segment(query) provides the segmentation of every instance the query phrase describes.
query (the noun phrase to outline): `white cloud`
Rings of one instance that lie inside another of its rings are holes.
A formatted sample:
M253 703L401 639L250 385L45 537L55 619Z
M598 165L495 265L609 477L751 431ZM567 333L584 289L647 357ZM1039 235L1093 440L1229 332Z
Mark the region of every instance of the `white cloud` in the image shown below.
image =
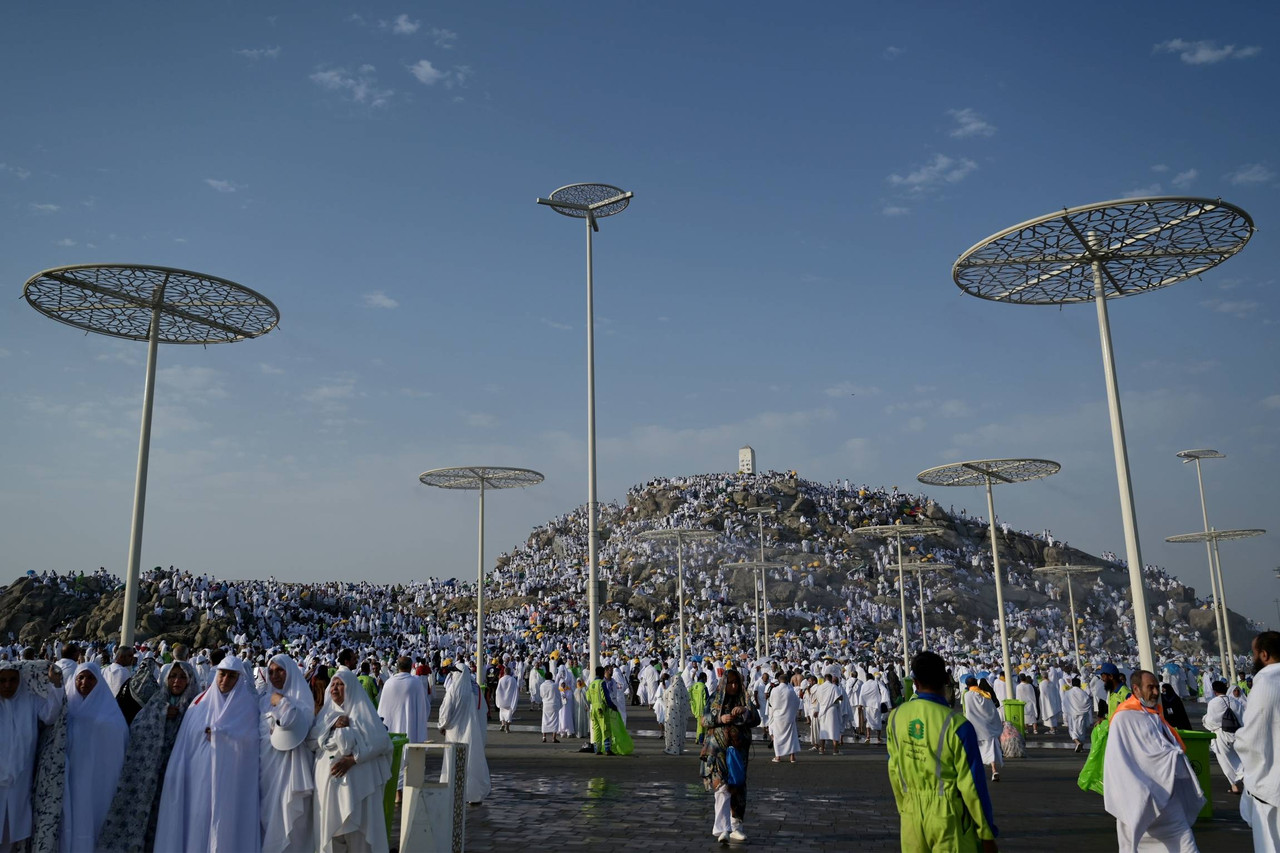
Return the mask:
M974 110L969 108L947 110L947 114L955 120L956 126L948 133L953 138L967 138L977 136L991 137L996 132L997 128L988 122Z
M55 241L55 245L62 247L73 247L77 245L77 242L67 236L59 240Z
M281 52L281 48L278 46L268 48L251 48L233 50L235 54L250 60L256 61L262 59L277 59Z
M259 363L260 372L265 375L281 375L287 372L283 369L266 363Z
M29 205L32 212L40 214L47 214L56 212L60 210L60 206L56 204L46 203L33 203Z
M411 20L407 14L402 13L395 18L391 25L391 29L394 34L401 35L411 35L417 32L421 26L421 21Z
M489 428L497 425L498 419L493 415L485 413L475 412L464 413L466 422L469 426L481 428Z
M1273 394L1262 400L1262 407L1269 409L1280 409L1280 394Z
M914 416L909 419L906 425L907 432L920 432L924 430L927 422L922 417Z
M348 100L375 108L386 107L395 93L393 89L383 89L378 86L376 76L376 68L369 64L363 64L353 72L345 68L334 68L317 71L309 75L309 79L324 89L337 93Z
M423 59L406 69L423 85L432 86L441 82L447 89L465 85L466 81L473 75L473 69L466 65L460 65L448 70L437 69L429 60Z
M196 366L174 365L157 370L156 374L157 382L182 398L187 397L198 399L225 399L228 395L220 378L220 373L212 368Z
M824 389L824 395L831 397L841 397L861 395L866 396L874 395L880 393L880 389L875 386L869 386L859 385L849 381L845 381Z
M572 330L573 326L551 320L547 318L540 318L542 323L551 328L564 331Z
M1214 299L1201 302L1201 306L1218 313L1228 314L1243 319L1255 314L1261 306L1258 302L1250 300L1222 300Z
M420 399L434 396L433 392L409 388L406 387L399 390L399 395L410 398Z
M910 208L904 206L892 205L888 205L881 209L882 215L889 217L895 217L908 215L910 212Z
M1188 41L1180 38L1176 38L1153 45L1153 53L1177 53L1182 62L1192 65L1215 64L1229 58L1246 59L1258 55L1262 49L1257 46L1249 46L1238 48L1234 45L1219 46L1215 41L1209 40Z
M1271 181L1275 176L1275 171L1262 164L1246 164L1224 177L1231 183L1237 185L1261 184Z
M1122 196L1126 198L1131 198L1149 196L1156 196L1162 194L1162 185L1157 182L1143 186L1133 187L1125 191Z
M1177 174L1171 181L1172 186L1180 189L1184 189L1190 186L1198 176L1198 171L1193 168Z
M12 174L22 180L24 180L30 176L30 171L24 168L3 162L0 162L0 172L4 172Z
M345 412L348 407L348 402L356 397L356 376L349 374L344 374L333 379L302 394L302 399L306 402L314 405L322 411L333 414Z
M452 49L459 35L455 32L444 28L433 28L429 32L436 46L445 49Z
M978 168L977 162L967 158L955 159L943 154L936 154L930 161L905 175L891 174L888 179L891 184L905 188L914 193L922 193L935 189L944 184L956 184Z
M0 347L0 358L7 358L11 355L11 351L5 348Z
M887 46L882 53L883 58L887 60L893 60L905 53L904 49L894 46Z
M393 309L399 306L399 302L392 298L387 296L384 292L379 290L364 295L364 303L366 307L383 309Z
M1151 167L1151 172L1162 173L1169 171L1169 167L1164 164L1156 164Z
M216 191L222 193L233 193L244 188L244 185L238 184L229 180L206 178L203 182Z

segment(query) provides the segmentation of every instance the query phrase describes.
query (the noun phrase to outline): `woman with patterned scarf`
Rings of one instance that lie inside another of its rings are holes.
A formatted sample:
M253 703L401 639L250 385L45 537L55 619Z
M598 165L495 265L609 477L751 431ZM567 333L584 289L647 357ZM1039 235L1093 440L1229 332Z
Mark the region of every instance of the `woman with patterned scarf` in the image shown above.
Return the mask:
M752 734L751 729L759 725L761 720L752 693L744 688L740 672L731 669L726 671L717 691L712 697L702 721L707 733L701 754L704 786L715 795L713 834L723 844L732 841L742 842L746 840L743 822L745 815L746 773Z
M129 680L130 694L144 702L130 726L130 737L118 788L109 813L98 840L98 848L105 853L138 853L153 849L164 774L183 718L190 704L200 693L199 681L194 666L179 660L160 669L160 680L155 680L155 661L148 658Z

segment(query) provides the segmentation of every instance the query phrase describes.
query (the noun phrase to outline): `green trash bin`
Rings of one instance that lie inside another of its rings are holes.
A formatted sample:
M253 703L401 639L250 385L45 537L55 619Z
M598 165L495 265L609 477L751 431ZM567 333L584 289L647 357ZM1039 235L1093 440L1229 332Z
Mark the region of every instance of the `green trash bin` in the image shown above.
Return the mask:
M1001 700L1000 707L1004 712L1004 720L1016 728L1025 740L1025 713L1024 709L1025 703L1015 699Z
M392 828L396 803L395 802L402 758L404 747L410 741L405 733L389 733L392 742L391 775L384 789L384 810L387 827L388 837L392 837Z
M1186 746L1186 755L1198 780L1205 798L1205 803L1198 815L1198 820L1212 818L1213 811L1210 769L1212 760L1210 744L1216 737L1215 733L1204 731L1179 729L1178 733Z

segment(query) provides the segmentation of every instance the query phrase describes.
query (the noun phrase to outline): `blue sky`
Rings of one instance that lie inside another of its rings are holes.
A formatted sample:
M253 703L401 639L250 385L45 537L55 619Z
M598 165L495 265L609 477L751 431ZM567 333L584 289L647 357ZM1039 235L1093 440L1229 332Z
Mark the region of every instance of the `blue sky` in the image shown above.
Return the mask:
M1123 550L1094 310L995 305L963 295L949 279L957 255L992 232L1061 207L1149 193L1220 197L1249 211L1261 228L1246 250L1203 278L1111 306L1144 555L1207 592L1203 549L1163 544L1164 536L1200 529L1194 474L1173 453L1213 446L1229 456L1205 465L1211 522L1220 527L1277 527L1280 407L1277 269L1277 9L1165 3L1157 17L1138 7L1086 3L1052 18L1023 4L523 4L403 3L6 4L0 20L0 277L13 298L0 301L0 397L6 430L0 465L0 528L7 576L32 568L122 570L126 558L145 345L80 334L40 316L19 298L26 278L56 264L115 261L179 266L236 280L274 299L283 321L268 337L227 346L162 348L143 561L237 576L392 579L474 573L474 499L419 486L415 475L434 466L486 463L538 468L546 483L489 501L489 553L497 555L539 523L585 500L584 229L533 202L564 183L601 180L636 192L631 209L604 223L596 241L600 483L606 501L651 476L732 469L740 444L754 445L761 465L814 477L910 487L921 469L959 459L1030 454L1064 464L1051 480L998 491L998 515L1020 528L1045 529L1089 550ZM1222 549L1231 605L1276 624L1276 535ZM980 493L936 490L940 502L979 511Z

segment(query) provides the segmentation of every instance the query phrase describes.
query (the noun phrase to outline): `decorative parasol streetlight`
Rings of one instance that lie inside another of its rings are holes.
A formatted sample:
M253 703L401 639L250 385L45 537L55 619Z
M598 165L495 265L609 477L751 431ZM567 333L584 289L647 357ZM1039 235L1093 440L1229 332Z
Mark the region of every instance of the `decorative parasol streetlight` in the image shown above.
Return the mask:
M462 490L478 490L479 498L478 567L476 601L477 614L476 629L476 678L481 687L485 686L484 582L485 577L484 549L485 491L491 489L502 489L533 486L544 481L544 474L527 469L491 466L464 466L428 470L419 476L419 481L425 485L447 489Z
M1041 479L1058 472L1061 467L1057 462L1039 459L988 459L948 464L929 469L918 474L918 480L925 484L943 486L985 486L988 505L988 517L1001 641L1002 661L1009 697L1013 696L1013 674L1011 670L1003 594L1003 583L999 560L996 520L992 490L993 483L1015 483Z
M1205 542L1211 585L1211 590L1215 619L1215 626L1220 654L1220 662L1224 676L1228 671L1226 631L1224 625L1226 617L1220 596L1221 572L1216 560L1217 555L1214 543L1206 538ZM1184 463L1195 462L1203 522L1205 534L1210 531L1202 479L1200 459L1208 459L1225 458L1225 454L1211 449L1182 450L1176 454Z
M1104 202L1068 209L1033 219L995 234L961 254L952 271L955 283L968 294L997 302L1054 305L1094 301L1097 310L1136 631L1141 667L1154 672L1155 667L1133 496L1106 300L1148 292L1197 276L1239 252L1251 237L1255 227L1247 212L1220 200L1174 197L1153 197Z
M675 542L677 553L677 576L679 619L679 661L682 672L685 665L686 652L685 625L685 601L683 571L683 543L711 540L719 536L718 531L705 529L656 529L640 533L636 538L641 541L652 542Z
M930 572L944 572L953 570L954 566L947 564L923 561L904 564L901 568L906 572L910 572L916 574L919 590L919 610L921 626L921 651L928 651L927 641L924 592L923 581L923 574Z
M1227 658L1231 683L1237 683L1237 673L1228 616L1225 589L1220 569L1220 557L1218 553L1218 542L1250 538L1263 535L1267 532L1263 529L1243 529L1220 531L1211 528L1207 532L1185 534L1168 537L1166 541L1172 543L1207 542L1212 544L1214 562L1217 568L1218 585L1221 596L1220 601L1225 638L1228 653Z
M760 588L764 617L764 651L765 657L771 656L771 638L768 627L768 616L769 608L767 596L767 574L770 569L790 568L789 564L782 562L763 561L745 561L721 564L723 568L749 570L753 572Z
M279 311L271 301L251 289L225 279L175 268L124 264L84 264L52 268L32 276L25 284L24 297L32 307L46 316L88 332L148 342L147 362L120 645L133 645L136 624L137 596L147 480L158 343L193 344L227 343L263 336L279 324Z
M903 677L909 677L911 673L909 655L905 597L905 567L902 548L902 539L920 537L944 532L944 528L933 526L905 525L896 524L861 527L855 529L855 533L864 536L896 540L902 640L902 648L904 668Z
M753 600L755 611L756 654L760 658L764 644L761 639L768 635L768 609L761 570L757 576L753 591ZM766 515L772 516L777 514L777 509L770 507L752 507L744 510L747 514L755 515L758 519L760 563L766 562L763 526L763 520ZM763 634L761 623L762 607L763 609Z
M1080 655L1080 645L1078 635L1078 627L1072 585L1072 575L1095 574L1101 571L1101 567L1095 566L1085 566L1066 564L1062 564L1033 569L1037 574L1064 575L1067 581L1071 619L1074 655L1077 675L1082 675Z
M596 452L596 426L594 360L594 313L593 290L593 232L599 231L598 220L621 212L628 207L633 194L610 185L591 183L566 185L554 191L549 198L538 198L536 203L548 206L561 215L585 220L587 225L587 386L588 408L588 481L589 547L588 605L590 670L593 674L599 663L599 622L600 588L598 576L598 518Z

